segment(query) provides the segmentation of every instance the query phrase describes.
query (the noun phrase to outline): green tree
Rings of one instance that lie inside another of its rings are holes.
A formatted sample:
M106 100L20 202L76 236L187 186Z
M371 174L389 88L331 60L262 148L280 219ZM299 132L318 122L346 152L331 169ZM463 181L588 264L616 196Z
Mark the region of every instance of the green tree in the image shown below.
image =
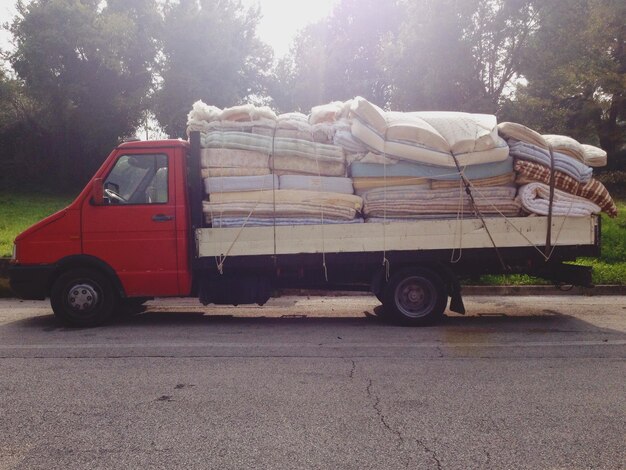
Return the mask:
M397 35L387 44L385 56L392 86L392 106L399 109L440 110L458 110L495 113L498 109L502 96L518 74L521 55L536 26L536 12L527 0L468 0L464 2L453 0L418 0L405 3L404 21Z
M288 56L280 61L276 67L277 85L272 91L272 96L281 110L295 109L308 110L313 106L336 100L344 100L360 95L384 106L388 99L389 84L381 63L382 45L390 34L397 29L400 21L400 12L396 1L370 0L340 0L329 17L305 28L296 39Z
M266 95L272 58L271 48L259 40L256 31L260 13L257 8L245 9L240 1L230 0L181 0L176 2L168 2L165 7L162 57L159 65L160 85L154 97L154 112L160 124L171 137L181 137L185 135L186 117L193 103L200 99L211 105L226 107Z
M105 3L98 0L34 0L26 4L20 0L17 5L18 14L10 27L17 48L9 56L9 60L18 76L23 82L29 98L38 104L37 114L28 116L29 122L36 123L41 157L50 169L46 177L78 187L88 179L114 145L123 137L132 135L147 105L145 97L153 82L152 72L157 48L155 38L160 26L160 18L155 0L110 0Z
M525 82L520 85L515 96L507 104L504 114L506 118L524 123L546 133L564 133L585 142L600 145L611 155L620 151L626 143L626 3L618 0L556 0L545 5L537 7L540 17L540 27L523 58L521 69Z

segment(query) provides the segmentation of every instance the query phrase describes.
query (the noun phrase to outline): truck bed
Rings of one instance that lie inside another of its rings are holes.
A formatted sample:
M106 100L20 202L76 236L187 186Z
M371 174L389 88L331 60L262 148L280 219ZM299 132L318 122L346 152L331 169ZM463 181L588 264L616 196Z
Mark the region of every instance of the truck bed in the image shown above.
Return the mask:
M494 248L488 230L498 248L545 246L547 233L548 218L539 216L509 218L495 217L485 219L487 230L479 219L455 219L353 224L228 228L203 228L195 230L198 257L278 255L317 253L341 253L395 251L413 251ZM554 217L552 221L552 246L595 246L599 221L597 216L586 217Z

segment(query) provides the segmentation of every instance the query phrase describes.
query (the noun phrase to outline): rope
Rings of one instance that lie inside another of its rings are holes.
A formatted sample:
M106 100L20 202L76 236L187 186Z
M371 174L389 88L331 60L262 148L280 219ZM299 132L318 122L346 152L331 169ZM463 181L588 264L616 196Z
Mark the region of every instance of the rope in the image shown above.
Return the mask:
M503 270L507 271L509 269L505 263L489 229L487 226L483 216L475 201L471 190L471 186L469 181L462 171L460 165L456 156L453 152L451 154L458 172L465 187L465 191L469 197L471 205L475 213L479 218L483 226L484 227L491 242L494 247L497 256Z
M553 204L554 195L555 189L555 163L554 159L553 148L551 144L548 144L548 148L550 156L550 179L549 186L550 192L549 197L548 220L545 249L545 255L548 256L552 253L551 246L552 242L551 239Z
M310 127L311 136L311 140L315 153L315 158L319 181L319 188L318 193L320 193L320 211L321 221L322 243L322 265L326 282L328 282L328 271L326 262L325 243L325 231L324 227L325 223L324 214L324 206L322 200L322 196L323 188L321 171L319 161L319 157L317 147L315 143L313 131L313 127Z
M260 199L251 209L245 218L235 237L229 246L225 254L215 256L216 267L220 275L224 274L223 270L226 259L229 257L230 253L246 227L250 218L260 203ZM275 216L276 208L276 203L274 169L273 161L272 157L274 153L274 142L276 130L276 127L273 128L272 142L272 146L268 157L270 161L272 161L271 173L273 198L273 210ZM276 221L274 216L273 234L274 236L274 258L276 262ZM265 191L265 182L263 182L260 191ZM210 205L211 218L213 222L213 213L212 208ZM220 223L222 216L223 212L220 210Z
M387 214L387 159L388 159L386 150L387 146L387 136L388 126L386 126L385 131L383 143L383 161L384 171L383 175L384 191L383 216L383 257L382 264L385 270L385 281L389 281L390 275L390 263L386 255L386 236Z
M459 253L457 258L454 257L456 250L456 244L453 248L451 254L450 263L455 264L461 261L462 255L462 249L463 231L462 227L464 212L463 184L462 180L459 180L459 204L457 210L457 230L459 234ZM456 231L455 233L455 242L456 240Z

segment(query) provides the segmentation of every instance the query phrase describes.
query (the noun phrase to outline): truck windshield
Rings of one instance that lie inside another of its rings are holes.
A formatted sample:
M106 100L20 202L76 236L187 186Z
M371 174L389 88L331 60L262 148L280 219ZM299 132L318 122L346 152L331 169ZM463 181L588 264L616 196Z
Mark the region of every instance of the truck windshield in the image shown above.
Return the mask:
M168 187L167 180L168 168L166 155L156 154L147 155L124 155L119 157L114 167L106 178L104 185L105 201L111 204L140 204L165 203L168 199Z

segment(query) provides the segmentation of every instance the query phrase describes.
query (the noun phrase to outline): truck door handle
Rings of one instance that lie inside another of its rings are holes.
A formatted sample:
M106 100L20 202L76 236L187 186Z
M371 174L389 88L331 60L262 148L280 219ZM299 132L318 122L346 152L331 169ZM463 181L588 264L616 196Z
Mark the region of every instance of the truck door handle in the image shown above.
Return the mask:
M163 214L157 214L152 217L152 219L153 221L158 222L163 222L170 221L174 219L174 216L171 216Z

